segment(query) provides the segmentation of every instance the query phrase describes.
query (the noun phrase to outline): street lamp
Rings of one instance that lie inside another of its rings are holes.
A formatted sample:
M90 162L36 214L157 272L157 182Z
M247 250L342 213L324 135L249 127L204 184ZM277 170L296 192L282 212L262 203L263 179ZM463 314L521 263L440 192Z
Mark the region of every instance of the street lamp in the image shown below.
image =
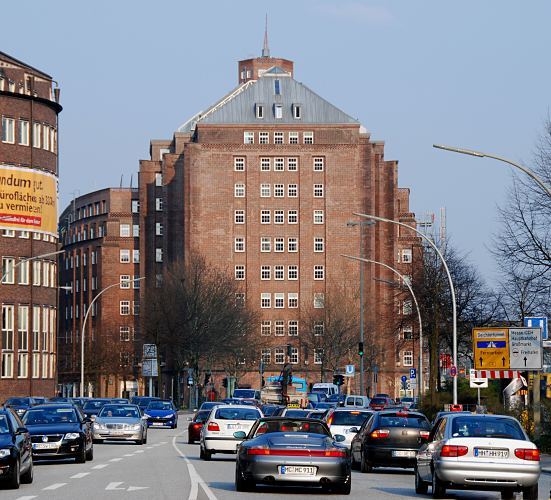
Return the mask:
M51 252L34 256L32 257L22 259L18 262L10 269L5 272L0 280L1 283L3 283L5 279L10 273L15 271L15 269L25 262L29 262L43 258L54 256L65 252L65 250L58 250L60 251Z
M89 305L84 318L81 331L81 369L80 392L80 397L84 397L84 379L85 357L84 359L85 331L86 323L90 312L93 308L94 304L101 295L110 289L116 286L120 286L121 281L108 286L102 289L93 299ZM122 280L129 283L132 282L140 281L145 279L145 277L141 277L130 280Z
M452 278L447 263L438 247L430 238L420 231L413 227L404 223L381 217L368 214L364 214L354 213L354 215L377 221L392 223L411 230L423 238L434 249L441 260L448 278L450 288L452 303L452 330L453 340L452 344L453 356L453 362L454 366L457 366L457 312L455 291ZM457 404L457 376L453 376L453 404Z
M544 182L537 174L530 169L520 164L505 158L490 154L472 150L447 146L443 145L433 144L434 149L435 148L458 153L465 154L477 157L485 157L498 160L508 164L520 170L529 176L551 197L551 187Z
M360 260L360 274L359 278L360 282L360 339L359 341L362 347L361 352L359 352L360 360L360 394L364 396L364 354L363 350L364 338L364 284L363 269L364 267ZM347 221L347 227L351 227L360 226L360 240L359 238L360 257L364 257L363 232L364 226L370 226L375 224L375 222L370 220L362 220L358 221Z
M416 308L418 316L420 337L419 335L419 359L418 363L419 375L419 381L418 398L420 401L423 388L423 334L421 314L417 299L407 278L396 269L388 265L378 261L341 254L343 257L354 260L358 260L362 262L375 264L388 269L397 275L407 287L413 298ZM396 283L384 280L380 280L393 285Z

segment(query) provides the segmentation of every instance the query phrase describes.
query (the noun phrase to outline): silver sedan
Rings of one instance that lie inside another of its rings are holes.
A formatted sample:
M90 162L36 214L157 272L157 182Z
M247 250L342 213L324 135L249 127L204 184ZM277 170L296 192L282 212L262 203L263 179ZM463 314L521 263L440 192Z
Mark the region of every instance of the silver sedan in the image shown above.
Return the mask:
M138 444L145 444L147 440L147 418L143 417L137 405L108 404L103 407L93 423L93 436L94 442L101 443L105 440L119 440L134 441Z
M440 498L444 496L447 489L460 489L500 491L503 499L513 499L516 491L522 491L524 500L538 500L538 480L541 472L539 452L535 444L530 441L518 421L512 417L497 415L450 414L443 416L435 423L428 442L419 449L416 462L415 483L416 494L425 494L431 484L433 497Z

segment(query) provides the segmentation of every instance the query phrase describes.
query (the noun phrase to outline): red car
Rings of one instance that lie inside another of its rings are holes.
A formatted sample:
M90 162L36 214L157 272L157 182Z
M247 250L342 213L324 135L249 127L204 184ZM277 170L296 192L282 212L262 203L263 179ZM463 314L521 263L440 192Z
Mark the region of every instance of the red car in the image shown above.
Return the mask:
M192 444L200 440L200 434L203 424L206 420L210 412L210 408L209 410L201 410L197 412L189 423L188 428L188 443Z
M385 409L390 407L393 405L393 401L390 398L386 397L374 397L371 401L369 405L369 408L377 411Z

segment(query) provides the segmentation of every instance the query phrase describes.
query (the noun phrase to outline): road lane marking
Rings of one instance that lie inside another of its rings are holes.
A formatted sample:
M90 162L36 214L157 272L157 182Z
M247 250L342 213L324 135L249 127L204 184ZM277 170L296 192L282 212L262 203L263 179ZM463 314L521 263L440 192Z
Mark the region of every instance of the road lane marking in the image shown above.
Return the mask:
M124 459L122 458L112 458L114 459L110 459L109 462L118 462Z
M146 449L149 450L154 448L152 446L148 446Z
M102 469L108 466L110 464L99 464L91 468L94 470L97 470Z
M111 491L116 490L124 490L125 492L126 488L125 487L121 487L119 486L123 484L123 482L111 482L106 486L105 490Z
M55 483L42 489L43 491L50 490L55 490L60 488L66 485L68 483Z
M144 450L138 450L133 453L136 454L144 453Z
M187 500L197 500L199 487L200 485L210 500L218 500L206 482L202 478L198 473L193 465L182 451L178 448L176 443L176 439L186 433L187 433L187 429L181 433L174 436L172 440L172 445L180 457L182 457L186 463L190 477L191 483L191 487L189 496Z
M124 457L130 457L134 456L134 454L125 454Z
M127 490L128 492L141 490L150 488L148 487L130 486L129 486Z
M85 477L91 473L88 472L81 472L83 473L78 473L70 477L72 479L79 479Z
M35 498L37 498L37 496L22 496L24 497L20 497L15 500L31 500Z

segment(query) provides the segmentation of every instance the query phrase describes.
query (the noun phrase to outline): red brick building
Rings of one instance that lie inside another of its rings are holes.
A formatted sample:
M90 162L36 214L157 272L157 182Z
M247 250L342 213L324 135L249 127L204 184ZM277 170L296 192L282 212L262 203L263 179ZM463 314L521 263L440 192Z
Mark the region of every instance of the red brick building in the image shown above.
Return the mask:
M81 346L82 325L88 311L85 330L85 394L100 397L127 397L138 393L136 351L141 349L137 319L139 315L139 289L142 282L138 281L140 260L139 239L140 234L138 189L125 188L107 188L78 197L66 207L60 218L60 241L65 252L59 260L60 283L72 289L60 295L59 342L59 384L64 395L77 396L80 392Z
M241 284L245 298L262 316L257 332L264 345L262 355L268 374L279 374L289 345L295 374L318 382L317 353L307 351L301 343L301 323L307 310L324 307L324 299L335 295L335 285L354 291L359 287L359 265L343 258L341 254L359 255L360 230L346 226L356 212L373 214L414 224L415 219L409 208L409 190L398 188L398 162L384 159L384 143L371 140L369 133L360 123L294 79L293 61L270 57L265 47L262 57L238 62L238 86L216 103L185 122L169 140L152 140L149 159L140 162L141 274L147 277L147 287L160 280L166 264L196 253L233 274ZM376 279L394 280L394 274L379 267L365 266L365 332L369 387L372 392L387 392L398 395L401 376L417 365L410 329L418 330L409 320L411 304L394 289ZM362 255L398 267L409 276L416 239L388 223L363 228ZM246 360L250 375L241 381L257 385L259 360ZM352 351L349 362L357 363L357 354ZM223 374L216 375L218 385Z
M17 224L10 228L4 223L0 235L0 250L3 280L0 284L1 322L1 339L0 402L11 396L27 396L34 395L53 396L56 391L56 350L57 282L56 255L40 256L57 252L57 238L54 232L19 230ZM58 175L58 115L62 109L59 103L59 90L51 76L0 51L0 167L21 169ZM9 199L4 197L4 190L0 189L2 200Z

